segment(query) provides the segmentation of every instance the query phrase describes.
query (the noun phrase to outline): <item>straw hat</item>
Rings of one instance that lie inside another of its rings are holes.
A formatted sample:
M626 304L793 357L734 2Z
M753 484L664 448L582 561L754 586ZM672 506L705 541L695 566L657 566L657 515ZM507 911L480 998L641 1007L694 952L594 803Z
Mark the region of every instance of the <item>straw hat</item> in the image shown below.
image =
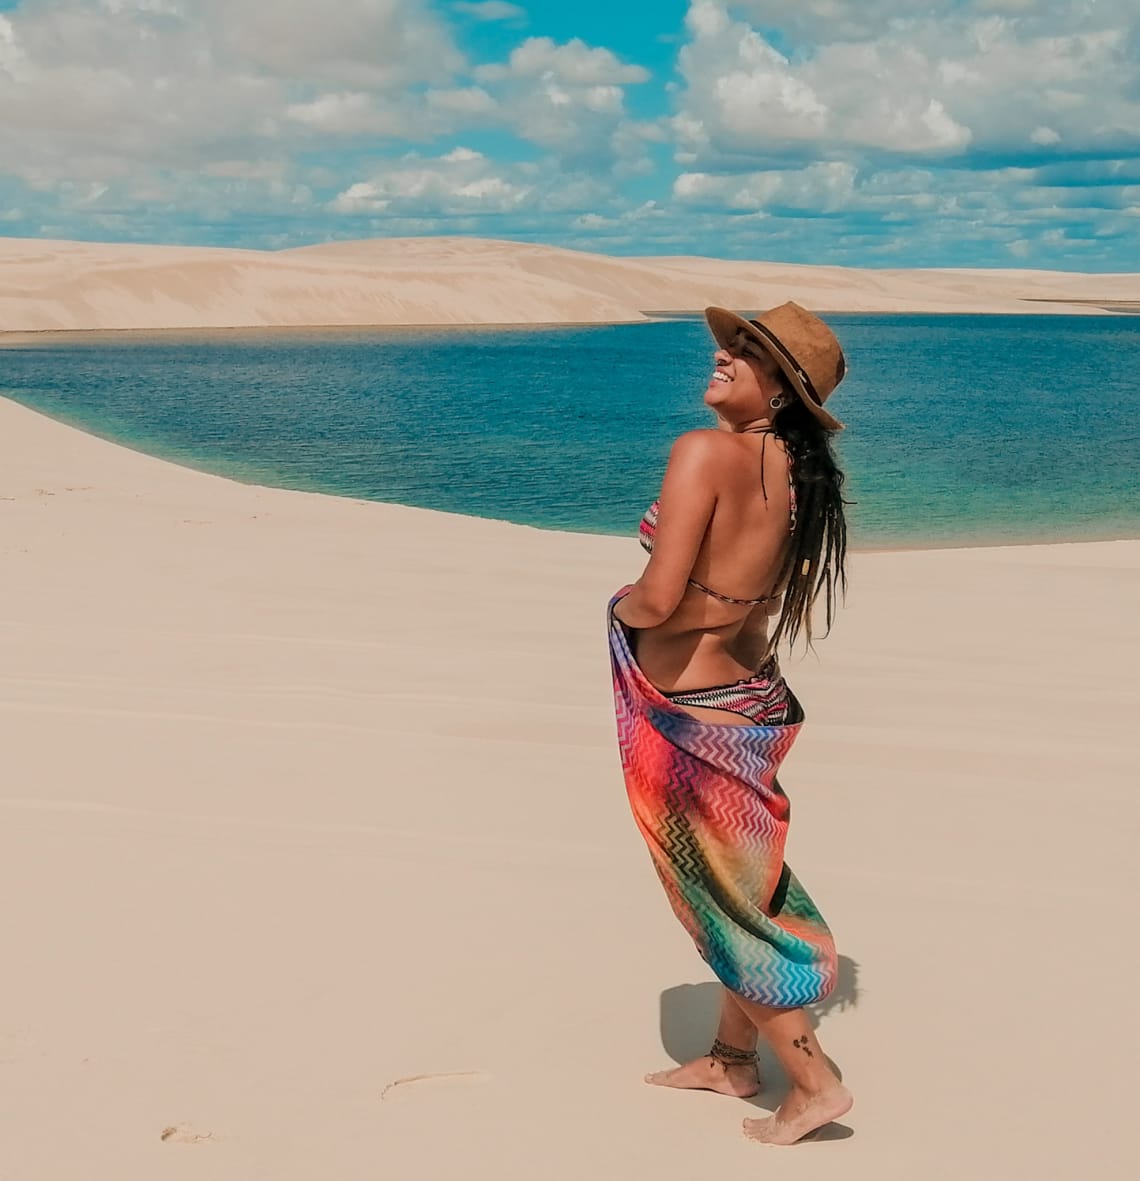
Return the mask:
M712 334L720 347L731 351L742 331L773 357L808 410L827 430L838 431L845 425L823 410L823 403L839 384L846 371L846 361L840 345L833 332L821 319L794 302L787 302L750 320L724 308L706 307L705 315Z

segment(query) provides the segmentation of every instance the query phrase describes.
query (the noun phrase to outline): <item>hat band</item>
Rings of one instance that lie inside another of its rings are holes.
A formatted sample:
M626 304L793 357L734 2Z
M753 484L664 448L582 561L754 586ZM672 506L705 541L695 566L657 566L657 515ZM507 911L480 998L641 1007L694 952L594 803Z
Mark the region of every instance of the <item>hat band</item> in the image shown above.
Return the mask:
M816 405L822 407L822 400L817 392L811 379L799 363L776 336L768 329L757 321L749 321L776 350L779 354L788 364L791 370L801 382L806 392Z

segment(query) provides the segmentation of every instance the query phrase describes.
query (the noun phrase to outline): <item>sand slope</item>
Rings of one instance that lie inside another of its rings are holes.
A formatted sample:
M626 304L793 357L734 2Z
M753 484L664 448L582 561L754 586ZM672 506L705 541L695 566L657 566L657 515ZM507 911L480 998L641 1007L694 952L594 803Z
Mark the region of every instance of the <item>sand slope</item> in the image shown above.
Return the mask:
M585 322L639 320L646 311L699 309L713 302L751 310L794 298L818 310L971 312L1082 311L1082 305L1023 302L1027 300L1140 300L1140 276L1026 271L883 271L689 258L627 259L518 243L456 238L401 239L340 243L275 252L227 249L66 242L0 238L0 332L90 329L210 328L260 326Z
M408 509L242 485L182 469L96 440L0 399L0 740L5 754L0 810L4 1022L0 1023L0 1172L19 1181L205 1177L218 1181L407 1178L627 1179L755 1176L778 1165L737 1133L754 1104L644 1088L640 1074L705 1048L716 989L668 909L625 804L614 744L603 628L606 595L641 568L634 540L565 535ZM780 1176L860 1179L1136 1177L1131 1080L1136 1032L1135 868L1140 542L855 556L850 607L819 658L788 665L810 720L783 779L796 804L789 858L835 927L845 960L841 992L822 1014L821 1036L858 1097L836 1140L784 1152Z

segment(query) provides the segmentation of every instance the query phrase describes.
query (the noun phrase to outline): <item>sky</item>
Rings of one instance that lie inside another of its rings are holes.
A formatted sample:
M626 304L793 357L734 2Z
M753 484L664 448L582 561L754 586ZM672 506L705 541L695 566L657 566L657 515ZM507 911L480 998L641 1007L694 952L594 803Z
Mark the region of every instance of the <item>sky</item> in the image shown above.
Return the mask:
M0 235L278 249L330 240L455 234L514 239L620 255L687 255L881 267L966 266L1140 272L1140 0L539 0L0 0Z

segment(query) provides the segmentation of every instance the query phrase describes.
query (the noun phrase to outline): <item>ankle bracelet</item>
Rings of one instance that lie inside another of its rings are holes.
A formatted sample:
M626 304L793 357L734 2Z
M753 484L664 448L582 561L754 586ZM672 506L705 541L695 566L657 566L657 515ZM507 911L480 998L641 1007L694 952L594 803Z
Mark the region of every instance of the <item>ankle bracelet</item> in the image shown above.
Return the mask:
M714 1042L708 1056L723 1065L726 1069L730 1066L737 1066L755 1064L757 1060L756 1050L745 1050L729 1045L718 1038Z

